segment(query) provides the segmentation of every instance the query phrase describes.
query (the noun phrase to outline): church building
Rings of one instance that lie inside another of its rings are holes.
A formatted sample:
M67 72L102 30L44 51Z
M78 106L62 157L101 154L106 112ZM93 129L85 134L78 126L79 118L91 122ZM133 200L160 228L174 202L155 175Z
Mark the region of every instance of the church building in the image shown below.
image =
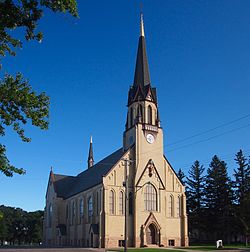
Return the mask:
M160 122L156 89L151 84L146 49L143 19L141 14L140 33L133 84L128 90L127 116L123 138L123 144L121 148L115 151L97 163L94 163L92 138L90 142L88 161L88 169L75 176L68 176L60 174L56 174L51 170L47 187L43 237L45 246L71 246L112 248L124 245L126 232L127 236L126 240L129 247L151 247L188 246L188 235L185 188L177 176L173 168L164 154L163 131Z

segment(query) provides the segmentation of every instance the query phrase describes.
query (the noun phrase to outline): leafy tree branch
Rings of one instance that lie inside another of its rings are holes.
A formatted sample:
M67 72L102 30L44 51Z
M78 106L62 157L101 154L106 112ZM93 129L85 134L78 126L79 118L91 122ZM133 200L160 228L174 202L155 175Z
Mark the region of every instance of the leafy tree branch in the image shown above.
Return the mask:
M0 5L0 63L4 57L8 55L16 56L16 49L23 47L23 41L37 40L41 41L43 37L43 33L37 30L38 24L43 15L44 9L47 8L54 12L68 13L74 17L78 17L77 5L76 0L62 0L58 1L52 0L1 0ZM15 75L5 74L0 81L0 136L4 137L6 127L10 127L18 134L22 141L30 143L31 139L25 135L24 125L29 123L43 130L48 129L49 123L49 106L50 102L49 98L44 92L37 94L29 83L20 72ZM6 147L0 143L0 171L7 176L13 176L14 173L20 174L24 174L25 170L21 168L17 168L11 165L6 155ZM13 34L23 34L22 38L14 36ZM19 29L22 33L13 33L15 29ZM0 64L0 70L2 65Z

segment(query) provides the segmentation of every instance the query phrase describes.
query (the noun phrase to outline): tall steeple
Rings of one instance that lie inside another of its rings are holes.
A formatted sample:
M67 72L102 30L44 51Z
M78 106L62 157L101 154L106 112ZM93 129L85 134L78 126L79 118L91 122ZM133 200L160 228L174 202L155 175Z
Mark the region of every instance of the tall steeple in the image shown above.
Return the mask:
M152 87L150 78L148 62L146 50L146 46L143 16L141 12L140 17L140 33L137 52L136 63L133 83L129 90L128 97L128 105L127 118L125 127L125 131L123 137L123 144L125 151L134 144L139 144L144 142L146 137L146 142L152 144L157 137L160 142L162 139L162 130L160 126L158 106L157 101L156 88ZM137 139L142 138L140 141Z
M140 33L137 52L136 63L134 77L134 81L129 91L128 104L128 106L132 104L133 102L146 100L150 96L151 101L155 103L156 105L157 101L156 94L156 89L151 87L151 83L150 78L148 62L146 50L146 46L145 35L144 26L143 15L141 12L140 17Z
M150 79L149 72L148 61L146 52L146 48L145 35L144 28L143 15L141 12L140 19L140 35L139 39L137 55L135 72L134 79L134 86L140 86L138 85L145 86L146 86L150 84Z
M88 168L92 167L94 164L93 149L92 137L91 135L90 142L89 150L88 161Z

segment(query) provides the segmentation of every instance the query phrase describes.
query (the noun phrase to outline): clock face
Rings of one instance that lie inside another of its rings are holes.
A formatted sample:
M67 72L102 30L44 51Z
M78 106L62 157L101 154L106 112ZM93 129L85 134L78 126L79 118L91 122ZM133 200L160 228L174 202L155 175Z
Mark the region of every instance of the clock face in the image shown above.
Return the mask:
M146 137L147 142L151 144L155 141L153 140L155 140L153 135L151 134L147 134Z

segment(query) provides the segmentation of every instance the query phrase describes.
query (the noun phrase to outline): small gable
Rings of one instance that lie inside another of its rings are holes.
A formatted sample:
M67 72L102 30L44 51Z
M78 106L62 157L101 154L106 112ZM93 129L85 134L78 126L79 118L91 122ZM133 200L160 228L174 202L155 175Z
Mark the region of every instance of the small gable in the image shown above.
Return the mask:
M152 182L155 184L157 184L159 189L164 190L165 188L163 181L158 172L156 167L155 167L154 163L152 159L150 159L144 169L141 175L136 184L136 186L141 187L143 187L146 183L151 182Z

